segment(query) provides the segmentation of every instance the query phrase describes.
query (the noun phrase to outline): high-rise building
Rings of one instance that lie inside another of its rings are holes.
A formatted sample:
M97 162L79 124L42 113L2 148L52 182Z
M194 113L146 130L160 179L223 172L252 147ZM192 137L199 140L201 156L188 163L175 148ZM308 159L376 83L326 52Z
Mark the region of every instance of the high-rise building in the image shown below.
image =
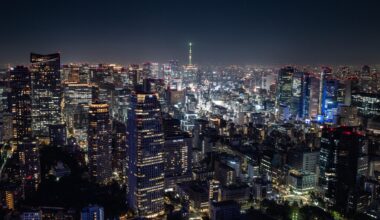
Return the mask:
M319 156L319 151L308 148L303 148L299 149L293 149L289 151L288 158L288 164L292 169L309 172L314 173L316 172Z
M10 110L13 116L13 136L16 144L21 141L25 138L32 139L32 108L31 85L31 75L27 67L18 66L10 71L10 78L9 82L10 90L9 96Z
M292 115L297 116L302 116L303 112L302 103L303 105L303 100L305 89L304 90L305 80L305 74L302 72L296 72L293 74L292 85L292 90L291 109Z
M9 105L7 97L8 95L8 80L4 79L4 80L0 78L0 144L4 143L3 142L3 141L7 141L6 132L4 125L5 125L6 115L9 111L8 105Z
M307 117L311 117L310 107L314 107L315 103L315 87L313 87L313 78L307 73L301 72L292 67L288 66L279 70L278 76L277 93L276 102L280 112L288 111L284 109L288 109L290 116L302 118Z
M55 124L59 124L61 121L61 103L62 97L60 71L60 55L59 53L44 55L36 54L32 53L30 57L32 78L32 98L33 102L32 105L33 133L38 138L46 138L49 134L48 125Z
M337 116L336 116L334 124L341 126L359 126L362 124L361 119L362 118L358 117L358 110L356 107L352 106L347 106L341 105L343 106L339 106Z
M20 174L24 191L26 194L30 191L36 190L40 181L40 172L39 153L38 148L32 134L32 109L31 86L31 76L29 70L25 67L19 66L10 71L10 106L11 112L13 119L13 141L16 147L16 153L17 151L20 167Z
M139 84L142 84L144 77L142 69L140 68L138 64L131 64L130 66L129 64L127 75L128 73L128 84L132 87Z
M169 64L171 70L171 74L172 72L171 78L175 78L180 77L180 68L179 64L177 60L171 60L170 59Z
M127 163L127 143L126 145L127 139L127 132L126 123L125 123L121 121L114 120L112 124L113 128L113 140L112 157L112 161L113 173L117 175L116 176L118 181L123 184L126 183Z
M112 131L111 122L109 114L109 105L104 103L95 103L90 105L89 109L88 122L88 147L89 169L90 175L95 181L99 183L106 184L110 182L112 175Z
M319 102L320 102L319 98L320 94L320 82L319 78L312 76L310 76L306 78L306 85L307 83L306 90L306 95L304 112L304 116L306 116L310 118L317 118L318 114L320 111Z
M93 98L93 93L96 88L93 84L64 83L64 103L62 112L64 117L65 122L67 131L69 136L75 137L82 147L87 147L87 142L88 112L89 106L92 102Z
M17 147L17 151L19 155L20 170L24 192L26 196L31 192L36 190L39 184L41 179L40 168L39 149L36 141L28 139L23 139L23 141L18 143Z
M289 66L284 68L280 69L278 74L277 89L277 95L276 102L277 100L277 105L284 105L289 107L291 103L292 98L293 84L292 85L293 80L293 76L295 72L294 68Z
M191 179L191 174L192 138L189 133L183 132L180 128L180 122L178 119L168 118L164 118L163 122L165 141L164 147L165 165L165 189L174 188L177 183Z
M128 202L130 207L135 210L139 216L152 217L164 214L164 135L162 125L162 119L160 107L157 94L149 92L142 92L138 91L131 95L127 126L128 138L127 140L129 160L128 165Z
M325 67L322 72L321 77L321 100L320 98L321 106L321 113L324 117L324 121L329 122L333 122L334 117L337 113L338 106L345 103L345 86L337 79L333 76L332 69Z
M149 62L145 62L147 63L144 63L142 67L142 71L143 79L152 78L152 64Z
M368 148L366 139L362 132L356 127L339 127L335 128L324 128L322 132L320 151L320 159L319 163L320 177L319 182L320 186L324 188L325 192L325 197L334 208L341 212L346 213L356 210L358 197L361 187L362 178L368 175Z
M379 117L380 115L380 96L379 94L361 93L354 93L356 94L352 94L352 105L356 107L357 107L359 115L365 118Z

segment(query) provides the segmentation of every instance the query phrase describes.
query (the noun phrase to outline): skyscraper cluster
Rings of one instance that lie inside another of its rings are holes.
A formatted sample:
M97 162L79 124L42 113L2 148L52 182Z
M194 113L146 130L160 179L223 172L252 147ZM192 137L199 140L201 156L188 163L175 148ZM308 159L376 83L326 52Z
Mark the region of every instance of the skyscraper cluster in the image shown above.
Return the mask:
M206 217L212 219L288 219L323 219L380 216L380 159L380 107L380 70L378 66L348 67L321 67L299 66L272 67L254 66L196 66L191 42L189 48L189 60L183 65L175 58L165 63L147 62L125 66L116 64L84 64L80 63L60 64L60 54L43 55L32 53L29 67L16 66L0 71L0 102L2 111L0 115L0 190L1 218L10 219L14 216L24 219L118 219L146 218L151 219L198 219Z

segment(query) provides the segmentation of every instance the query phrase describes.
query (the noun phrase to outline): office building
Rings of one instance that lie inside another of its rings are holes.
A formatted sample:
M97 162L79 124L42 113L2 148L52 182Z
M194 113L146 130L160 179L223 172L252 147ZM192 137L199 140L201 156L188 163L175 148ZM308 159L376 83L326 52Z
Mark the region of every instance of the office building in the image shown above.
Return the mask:
M31 76L29 70L25 67L19 66L10 71L10 87L11 89L9 98L13 124L13 142L16 148L16 152L18 156L20 167L20 175L22 183L23 191L26 194L37 189L38 185L40 182L40 169L39 152L38 147L32 135L32 109L31 86Z
M114 120L112 124L113 130L113 134L112 132L113 137L112 152L112 166L113 172L116 176L116 178L120 183L124 184L126 183L127 175L126 176L127 170L127 163L128 159L127 146L127 132L126 123L120 121Z
M187 180L191 179L191 167L192 145L192 138L189 133L183 132L180 128L180 121L177 119L169 118L165 118L163 121L164 134L165 140L164 146L165 168L165 189L174 188L177 183Z
M277 88L277 93L276 97L277 105L281 105L290 106L292 98L292 94L293 86L292 84L293 80L293 76L296 70L292 67L289 67L291 66L280 69L278 73Z
M329 128L325 127L322 132L319 168L320 172L319 184L324 189L326 198L331 206L343 213L348 213L356 210L358 192L360 191L362 178L368 177L368 167L367 142L365 137L361 131L356 127L345 127Z
M352 105L356 107L357 107L359 115L365 118L369 118L376 117L380 116L380 96L379 94L361 93L354 93L356 94L352 94Z
M329 123L333 122L334 118L337 113L338 106L345 103L345 98L346 86L339 81L339 80L335 78L332 72L332 69L325 67L322 72L321 77L321 114L323 117L325 122L329 122Z
M88 120L88 147L89 169L90 175L95 181L99 183L106 184L110 182L112 175L112 127L110 118L109 113L109 105L104 103L95 103L90 105L89 109Z
M128 166L128 201L129 205L139 216L148 217L154 217L164 214L164 168L165 164L164 155L164 135L162 125L162 119L160 107L157 94L146 91L138 91L131 94L128 117L127 128L128 136L127 143L129 159Z
M59 124L61 121L61 104L62 96L60 72L60 53L44 55L31 53L30 60L31 63L30 68L32 75L32 106L33 132L36 137L43 140L45 138L49 136L49 125L54 124Z

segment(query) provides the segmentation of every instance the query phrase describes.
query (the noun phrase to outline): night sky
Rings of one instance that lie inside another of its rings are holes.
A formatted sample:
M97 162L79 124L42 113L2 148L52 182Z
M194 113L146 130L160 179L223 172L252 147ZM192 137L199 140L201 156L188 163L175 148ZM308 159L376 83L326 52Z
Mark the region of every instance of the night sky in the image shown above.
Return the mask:
M177 59L181 62L187 62L187 42L193 42L194 63L203 64L366 64L380 63L380 1L359 0L355 1L345 0L302 0L278 0L232 0L228 1L198 0L178 0L174 1L156 0L138 0L134 1L122 0L75 0L48 1L34 0L1 0L0 9L0 64L28 64L29 52L46 53L61 51L63 62L85 62L96 63L103 62L124 64L151 61L165 62L170 59Z

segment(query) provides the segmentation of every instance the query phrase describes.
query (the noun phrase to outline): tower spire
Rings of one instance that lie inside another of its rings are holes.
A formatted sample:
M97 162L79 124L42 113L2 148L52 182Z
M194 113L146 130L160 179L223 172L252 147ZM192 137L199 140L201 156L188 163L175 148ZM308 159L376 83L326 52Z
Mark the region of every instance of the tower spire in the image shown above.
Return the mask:
M192 44L193 43L189 42L189 66L193 65L192 64Z

